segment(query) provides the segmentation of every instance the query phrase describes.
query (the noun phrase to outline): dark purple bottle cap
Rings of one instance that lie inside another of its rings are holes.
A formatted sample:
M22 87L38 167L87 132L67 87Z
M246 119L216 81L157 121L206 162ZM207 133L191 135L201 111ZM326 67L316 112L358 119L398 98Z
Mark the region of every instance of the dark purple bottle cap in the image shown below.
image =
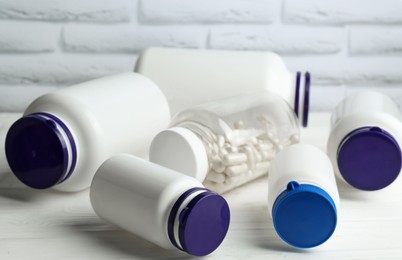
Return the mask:
M389 185L396 179L400 172L401 168L402 160L400 147L391 134L378 127L362 127L348 134L341 143L338 149L337 161L340 173L349 184L358 189L370 191L382 189Z
M301 72L297 72L296 75L295 92L294 111L297 117L302 121L301 123L303 127L307 127L308 123L309 107L310 96L310 92L311 76L309 72L306 72L304 76L304 89L303 87L304 92L303 109L302 111L299 111L300 102L301 80Z
M35 113L23 117L15 122L10 128L6 137L5 148L7 160L12 171L19 180L30 187L38 189L44 189L49 188L66 180L74 170L76 162L76 149L74 140L70 132L64 123L59 119L51 114L43 113Z
M178 199L173 207L169 217L168 230L169 237L173 245L182 250L194 256L204 256L209 254L215 250L222 242L225 237L229 227L230 219L230 214L229 207L225 199L221 196L206 189L198 188L194 188L186 192ZM178 241L174 234L175 229L178 235ZM195 196L189 202L188 199L191 195ZM183 209L183 203L188 203ZM178 224L176 220L178 218Z

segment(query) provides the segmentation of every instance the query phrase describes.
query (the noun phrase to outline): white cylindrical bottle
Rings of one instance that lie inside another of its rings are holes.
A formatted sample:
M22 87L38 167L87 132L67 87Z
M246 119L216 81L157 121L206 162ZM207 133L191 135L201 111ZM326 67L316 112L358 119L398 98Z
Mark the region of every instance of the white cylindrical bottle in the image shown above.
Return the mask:
M91 203L96 213L102 218L157 245L166 249L178 249L196 256L203 256L211 253L220 245L226 235L230 220L230 213L228 205L223 197L204 188L201 183L194 179L169 169L130 155L122 154L108 159L98 170L93 180L90 191Z
M328 154L333 164L336 174L344 181L357 189L369 191L379 190L386 187L395 181L401 170L402 158L401 154L402 132L402 115L398 105L390 98L380 93L369 91L360 92L345 98L336 108L333 113L331 119L331 131L328 142L327 149Z
M331 237L336 227L338 215L339 203L339 196L331 162L324 152L313 146L302 144L296 144L286 148L279 153L273 162L268 180L268 210L271 215L275 229L278 234L284 241L293 246L301 248L309 248L317 246L323 243Z
M284 147L299 141L299 129L296 117L289 105L281 97L266 91L222 99L180 112L174 117L170 128L158 134L152 141L149 158L154 162L195 178L204 183L206 187L219 193L225 192L263 175L267 173L270 163L275 154Z
M151 139L169 124L170 118L168 103L159 88L149 79L141 75L133 73L124 73L83 83L44 95L35 100L24 112L24 116L13 124L8 132L6 139L6 154L10 167L19 180L28 186L39 189L49 188L55 185L55 189L66 191L77 191L88 188L97 169L106 159L115 154L124 152L146 157Z
M245 94L262 90L268 90L279 95L288 102L295 112L303 126L307 126L308 116L310 80L310 73L293 73L289 72L280 56L271 52L212 50L178 49L168 48L149 48L142 52L137 62L135 70L151 79L161 88L168 100L173 114L194 106L218 99Z
M10 127L21 115L17 113L13 113L7 114L8 113L1 115L0 122L0 173L0 178L6 175L11 173L11 170L6 159L4 147L5 147L5 143L6 135Z

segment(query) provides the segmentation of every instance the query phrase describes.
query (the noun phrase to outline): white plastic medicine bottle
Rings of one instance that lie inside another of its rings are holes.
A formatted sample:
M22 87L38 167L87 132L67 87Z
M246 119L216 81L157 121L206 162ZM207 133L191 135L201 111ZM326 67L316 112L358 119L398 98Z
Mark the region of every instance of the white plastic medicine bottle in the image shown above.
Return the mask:
M95 211L100 217L165 249L178 249L196 256L202 256L210 254L220 245L226 235L230 220L230 213L228 205L223 197L204 188L201 183L194 179L169 169L131 155L123 154L108 159L98 170L93 180L90 191L91 202Z
M149 157L151 161L195 178L203 183L208 188L221 194L267 173L272 159L278 151L291 144L299 142L299 129L296 116L288 104L280 96L266 91L226 98L185 110L179 113L174 117L170 128L158 134L152 141Z
M178 49L168 48L149 48L142 52L137 62L135 71L148 77L152 80L161 88L168 100L173 115L188 108L218 99L250 93L261 90L268 90L277 94L287 101L294 110L303 126L307 125L308 119L310 76L308 72L304 74L299 72L293 73L289 72L280 56L271 52L212 50Z
M377 92L369 91L363 91L347 97L337 106L332 114L331 121L331 131L328 142L327 149L328 154L334 166L336 174L344 181L357 189L369 191L379 190L386 187L395 181L401 170L402 158L401 154L402 132L402 115L398 105L389 97Z
M146 157L151 139L169 124L170 118L169 108L166 100L159 88L150 80L144 76L133 73L123 73L90 81L43 95L30 104L24 113L23 117L15 122L8 131L5 147L7 159L11 169L18 179L31 188L44 189L52 187L64 191L78 191L89 187L92 179L97 169L106 159L115 154L124 152Z
M288 147L281 151L273 161L268 180L268 209L272 217L274 228L282 240L293 246L301 248L309 248L317 246L323 243L332 236L337 224L339 204L339 196L331 162L324 152L313 146L304 144L296 144Z

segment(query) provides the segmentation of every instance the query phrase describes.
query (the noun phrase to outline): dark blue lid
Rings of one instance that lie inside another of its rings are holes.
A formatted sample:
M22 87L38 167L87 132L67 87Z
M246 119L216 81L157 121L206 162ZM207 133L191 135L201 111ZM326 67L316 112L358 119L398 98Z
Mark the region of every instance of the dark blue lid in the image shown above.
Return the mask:
M316 186L308 184L302 184L292 181L287 185L287 189L280 194L273 205L272 214L274 226L278 234L284 241L293 246L301 248L309 248L317 246L323 243L330 238L336 228L337 220L337 210L334 202L327 192Z
M310 78L310 74L311 73L307 72L305 74L305 79L304 98L303 117L303 121L302 123L303 127L307 127L308 123L309 108L310 96L310 86L311 82Z
M23 117L15 122L10 128L6 137L5 148L7 160L12 171L19 180L30 187L38 189L45 189L62 182L69 177L73 170L76 162L76 149L74 141L66 126L58 119L52 115L43 113L37 113Z
M229 227L230 219L230 214L229 207L226 201L222 196L205 189L196 188L188 191L180 197L173 207L169 219L169 225L168 229L169 237L173 244L178 248L194 256L204 256L209 254L215 250L222 242L225 237ZM194 197L182 211L178 212L180 206L187 197L192 193L200 190L204 191ZM175 219L177 214L179 214L178 236L181 247L176 242L173 233Z
M401 170L402 159L400 147L391 134L378 127L362 127L348 134L343 140L339 146L337 160L340 173L347 182L354 187L363 190L371 191L381 189L391 184L397 177Z
M301 114L302 116L302 122L301 122L303 127L307 127L308 123L309 108L310 94L310 87L311 81L310 79L311 77L309 72L306 72L305 75L304 80L305 78L304 85L304 96L303 107L303 111L299 111L300 97L301 74L301 73L302 72L297 72L296 75L295 91L294 112L299 119Z

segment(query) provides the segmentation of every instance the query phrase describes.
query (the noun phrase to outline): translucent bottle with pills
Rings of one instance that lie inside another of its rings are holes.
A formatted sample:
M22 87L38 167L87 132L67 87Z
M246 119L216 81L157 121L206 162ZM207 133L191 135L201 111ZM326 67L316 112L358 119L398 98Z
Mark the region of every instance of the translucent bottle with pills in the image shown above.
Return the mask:
M170 128L159 133L152 141L149 157L151 161L191 176L203 182L205 186L219 193L225 192L263 175L267 174L270 162L278 151L291 144L299 142L299 128L297 119L292 109L281 97L266 91L252 94L237 96L219 100L182 111L174 117Z
M53 188L63 191L77 191L88 188L97 169L106 159L115 154L124 152L147 157L149 145L154 135L167 127L170 121L169 106L162 92L151 80L139 74L131 73L123 73L90 81L43 95L30 104L23 116L12 125L7 134L5 146L7 160L12 171L19 180L29 187L40 189Z
M371 191L380 190L394 183L401 170L402 160L401 150L402 138L402 114L397 103L396 103L389 97L380 93L371 91L364 91L346 97L335 109L331 117L331 130L327 146L327 152L333 164L336 174L344 181L353 187L360 190Z
M303 126L308 124L310 78L310 73L289 72L282 58L273 52L215 50L209 50L162 48L149 48L142 52L137 62L135 71L148 77L159 86L167 98L173 114L195 106L221 98L252 93L257 91L266 90L277 94L289 103Z
M309 248L321 245L331 237L336 229L339 209L339 196L331 162L325 153L319 149L313 146L304 144L296 144L286 148L279 153L273 161L268 179L268 209L272 219L274 227L279 237L287 243L295 247L304 248Z
M228 204L223 197L203 187L201 183L195 179L169 169L131 155L123 154L112 157L104 162L95 174L90 190L90 199L95 212L102 218L163 248L181 250L191 255L198 256L208 255L217 249L226 236L230 221L230 213Z

